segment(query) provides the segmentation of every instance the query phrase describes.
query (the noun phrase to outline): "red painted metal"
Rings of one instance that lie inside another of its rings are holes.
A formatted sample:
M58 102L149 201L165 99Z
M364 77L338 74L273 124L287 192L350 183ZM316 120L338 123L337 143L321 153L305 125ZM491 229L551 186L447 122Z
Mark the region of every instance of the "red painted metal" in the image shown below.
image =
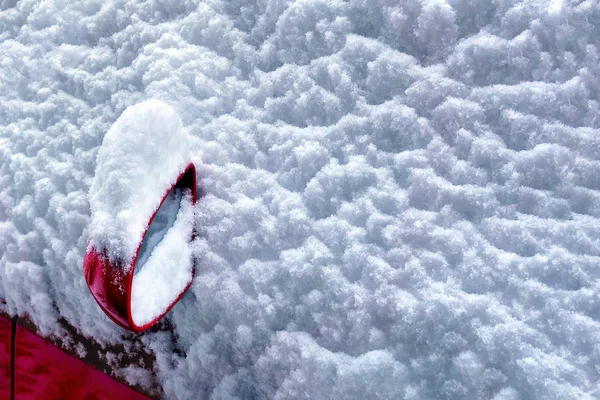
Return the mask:
M185 171L180 175L172 186L164 195L161 202L148 223L130 267L111 264L107 257L93 249L89 250L84 257L84 275L90 291L103 311L117 324L126 329L138 332L144 331L158 322L181 298L190 287L195 273L195 267L192 271L192 278L180 295L162 314L149 323L141 326L136 325L132 319L131 310L131 295L134 272L141 245L149 227L154 219L159 209L172 189L177 187L188 188L192 191L192 200L194 204L197 198L196 181L196 172L194 164L189 164ZM126 268L129 272L125 273Z
M21 326L17 324L16 331L15 362L15 399L22 400L43 399L47 400L70 399L106 399L143 400L148 398L132 389L112 379L107 375L78 359L65 353L57 347Z
M4 316L0 315L0 399L11 399L11 349L12 327L12 321Z

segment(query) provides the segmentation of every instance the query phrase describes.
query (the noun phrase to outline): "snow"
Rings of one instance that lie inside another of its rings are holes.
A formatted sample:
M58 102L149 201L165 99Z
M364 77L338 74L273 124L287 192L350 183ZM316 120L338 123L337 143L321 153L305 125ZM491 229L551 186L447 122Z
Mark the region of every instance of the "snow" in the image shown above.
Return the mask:
M86 288L82 272L82 258L90 234L97 245L115 247L115 257L128 258L144 232L143 222L126 212L135 204L141 215L156 206L154 196L126 192L126 181L164 194L186 151L196 162L201 197L193 211L198 238L189 246L198 268L191 289L166 317L175 332L146 332L142 344L156 356L156 374L166 398L356 398L457 399L600 399L600 130L600 7L593 1L348 0L172 1L4 1L0 2L0 241L0 308L12 314L27 313L45 334L61 335L59 317L105 344L128 343L126 334L103 315ZM149 175L143 183L122 168L93 177L100 160L113 158ZM114 370L138 382L141 366L118 367ZM137 140L101 151L127 131ZM100 184L107 199L93 195Z
M187 135L175 110L159 100L151 99L130 107L124 111L104 137L96 159L96 169L89 193L91 216L89 247L94 247L100 252L106 254L112 263L120 263L129 267L146 230L148 222L158 208L163 197L190 162L190 158Z
M174 303L190 282L192 278L193 261L189 242L192 237L194 223L191 193L189 192L184 196L179 189L173 189L169 194L155 216L154 220L147 233L139 253L133 280L131 296L131 312L133 322L138 326L146 325L164 313L169 306Z

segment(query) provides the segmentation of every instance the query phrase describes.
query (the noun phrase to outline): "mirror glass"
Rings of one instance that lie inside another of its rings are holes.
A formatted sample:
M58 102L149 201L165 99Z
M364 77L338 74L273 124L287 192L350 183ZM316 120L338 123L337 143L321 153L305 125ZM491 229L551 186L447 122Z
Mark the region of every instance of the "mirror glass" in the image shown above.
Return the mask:
M193 263L191 255L190 244L193 226L192 197L190 190L175 187L166 197L156 214L146 233L140 249L134 273L131 297L131 311L133 322L139 326L145 325L153 321L164 313L177 299L191 280Z
M183 194L183 190L175 187L167 196L157 212L150 226L147 231L143 241L138 255L136 267L133 275L137 275L144 267L157 244L161 242L168 230L173 226L180 208L181 199Z

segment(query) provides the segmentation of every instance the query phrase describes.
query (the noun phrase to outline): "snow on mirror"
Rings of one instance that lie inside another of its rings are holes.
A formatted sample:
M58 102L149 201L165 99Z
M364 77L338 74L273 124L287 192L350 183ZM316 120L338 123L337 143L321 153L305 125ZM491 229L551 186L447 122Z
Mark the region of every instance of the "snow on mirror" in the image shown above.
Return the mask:
M133 321L136 325L141 326L148 324L163 314L168 307L175 302L191 280L193 266L191 253L189 247L189 241L192 236L193 219L191 191L175 188L167 196L157 212L142 242L134 272L131 297L131 313Z
M193 235L193 205L196 199L196 175L189 151L188 134L175 110L160 100L151 99L127 108L105 135L97 156L95 173L89 192L91 215L89 238L84 259L84 275L90 291L103 311L116 323L124 328L139 332L150 327L166 314L191 285L194 269L190 246Z

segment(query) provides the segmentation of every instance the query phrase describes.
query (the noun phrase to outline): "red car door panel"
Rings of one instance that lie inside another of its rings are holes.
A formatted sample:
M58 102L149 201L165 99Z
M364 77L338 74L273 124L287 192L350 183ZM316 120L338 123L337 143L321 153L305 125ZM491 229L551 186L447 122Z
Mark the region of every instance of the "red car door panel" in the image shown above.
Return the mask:
M64 352L59 348L16 323L14 354L14 400L28 400L107 399L142 400L148 398L129 387L118 382L102 372L74 357ZM12 329L13 321L4 315L0 315L0 400L11 399L11 365Z
M114 380L102 372L63 351L47 341L17 324L15 355L15 398L19 400L40 399L54 400L63 399L111 399L138 400L147 399L147 397Z
M11 385L11 345L12 321L4 316L0 315L0 399L10 399Z

